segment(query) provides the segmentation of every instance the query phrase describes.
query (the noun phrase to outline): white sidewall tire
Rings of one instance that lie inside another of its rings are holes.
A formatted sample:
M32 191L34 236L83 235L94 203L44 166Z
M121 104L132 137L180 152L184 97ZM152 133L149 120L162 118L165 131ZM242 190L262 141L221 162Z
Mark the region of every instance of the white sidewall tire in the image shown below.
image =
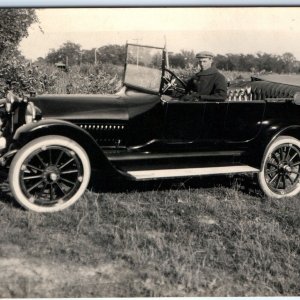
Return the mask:
M53 212L60 211L67 208L73 204L82 196L86 189L88 185L90 178L91 170L89 158L85 150L76 142L66 137L53 135L49 135L35 139L30 142L20 149L14 157L10 166L9 175L9 181L10 189L14 197L19 204L26 209L41 213L48 212ZM46 207L37 205L29 201L29 200L23 192L21 188L19 176L21 168L24 162L29 155L34 151L43 147L51 146L52 145L65 147L75 152L79 158L82 164L83 170L83 178L80 187L70 199L62 204L58 204L52 207Z
M277 138L267 149L263 157L262 163L261 170L258 174L258 181L261 188L265 195L271 198L275 198L278 199L288 197L292 197L296 195L300 192L300 183L299 181L295 189L290 192L286 194L278 194L272 191L266 183L265 174L266 161L269 155L273 152L275 148L282 144L293 144L299 148L300 150L300 141L295 138L288 136L284 136Z

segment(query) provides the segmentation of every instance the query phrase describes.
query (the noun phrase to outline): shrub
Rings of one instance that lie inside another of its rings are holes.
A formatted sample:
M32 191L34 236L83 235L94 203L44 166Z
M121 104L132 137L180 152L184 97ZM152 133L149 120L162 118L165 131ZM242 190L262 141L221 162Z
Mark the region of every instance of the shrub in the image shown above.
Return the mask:
M117 72L114 75L106 73L101 67L101 65L84 64L80 66L71 66L68 72L59 71L56 76L54 85L53 85L45 92L58 94L60 93L75 94L102 94L106 93L110 94L115 92L119 88L121 83L120 78Z

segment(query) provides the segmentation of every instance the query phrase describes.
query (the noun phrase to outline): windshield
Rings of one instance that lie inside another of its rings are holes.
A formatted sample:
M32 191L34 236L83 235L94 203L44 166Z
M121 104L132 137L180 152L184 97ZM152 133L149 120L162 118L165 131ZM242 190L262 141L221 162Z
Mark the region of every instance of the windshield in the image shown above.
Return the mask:
M163 49L146 46L127 44L127 52L125 72L124 80L124 84L153 92L158 93L160 89L162 73Z

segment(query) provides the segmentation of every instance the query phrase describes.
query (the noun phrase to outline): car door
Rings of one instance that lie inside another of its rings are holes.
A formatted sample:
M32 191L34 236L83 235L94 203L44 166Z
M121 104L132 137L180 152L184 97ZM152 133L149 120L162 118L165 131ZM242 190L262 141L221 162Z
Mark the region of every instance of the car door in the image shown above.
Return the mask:
M164 103L165 107L166 117L165 115L164 139L169 143L183 143L192 142L201 135L202 129L203 115L205 107L204 103L198 102L189 102L177 100L170 100Z
M220 143L223 139L223 132L228 103L223 102L189 101L172 100L173 99L165 102L166 109L166 113L164 131L164 139L167 143L176 145L181 144L185 144L185 148L192 148L199 147L199 149L203 146L212 146Z
M253 100L251 101L232 101L228 102L228 109L225 123L224 138L227 143L236 143L248 141L254 138L259 132L261 127L266 105L266 102L263 100Z
M219 145L223 143L224 139L224 129L225 121L227 113L228 102L206 101L208 102L204 102L205 106L205 109L203 117L202 135L199 138L199 142L205 146L210 146Z

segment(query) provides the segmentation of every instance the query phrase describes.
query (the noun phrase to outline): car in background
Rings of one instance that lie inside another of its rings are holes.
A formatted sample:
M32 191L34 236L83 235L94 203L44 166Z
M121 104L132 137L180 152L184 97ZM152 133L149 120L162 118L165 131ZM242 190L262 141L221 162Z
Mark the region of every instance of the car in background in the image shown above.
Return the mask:
M72 205L81 197L88 186L93 169L99 170L97 180L111 181L118 179L137 181L222 174L256 173L262 191L269 197L277 198L290 197L298 194L300 190L300 83L276 78L253 77L251 81L242 83L228 88L228 98L224 101L185 101L180 98L185 94L185 83L173 72L167 68L167 51L163 48L131 44L126 44L126 58L122 88L114 95L41 95L30 97L18 97L10 91L0 102L0 161L3 171L7 174L12 195L24 208L37 212L53 212L62 210Z

